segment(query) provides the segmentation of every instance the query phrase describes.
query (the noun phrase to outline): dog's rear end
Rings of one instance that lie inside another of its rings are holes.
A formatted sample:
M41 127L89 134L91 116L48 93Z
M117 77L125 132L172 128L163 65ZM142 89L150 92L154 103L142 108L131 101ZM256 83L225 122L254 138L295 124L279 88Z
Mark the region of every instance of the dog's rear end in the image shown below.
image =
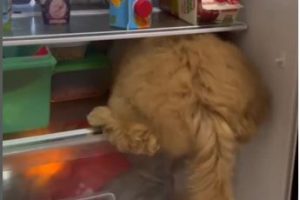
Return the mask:
M187 190L189 196L183 199L196 200L234 200L231 180L233 175L235 156L239 144L249 139L255 132L265 115L267 104L266 94L259 78L239 50L231 44L223 41L212 35L199 35L165 38L154 38L128 41L116 44L112 56L117 68L115 83L108 108L95 110L88 118L93 125L100 125L107 128L107 132L112 136L112 142L118 146L122 145L121 150L134 153L152 154L158 150L166 152L172 159L186 158L188 170ZM101 113L104 109L106 114ZM140 148L144 146L148 148Z

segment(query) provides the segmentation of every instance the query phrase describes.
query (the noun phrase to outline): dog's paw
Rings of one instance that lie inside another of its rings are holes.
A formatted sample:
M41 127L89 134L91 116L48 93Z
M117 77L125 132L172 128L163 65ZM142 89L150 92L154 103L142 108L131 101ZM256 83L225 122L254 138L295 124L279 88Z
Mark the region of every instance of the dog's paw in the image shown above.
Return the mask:
M147 155L151 156L155 154L159 151L160 147L159 142L158 144L157 138L153 135L149 135L147 141L148 141L145 149L146 155Z
M158 141L155 135L150 132L148 128L142 125L136 125L136 126L132 128L132 130L131 134L134 136L131 144L132 146L138 153L153 156L160 148Z
M136 154L141 155L146 155L151 156L158 152L160 148L160 146L156 137L151 133L149 131L145 126L138 124L131 126L128 131L117 134L110 135L110 141L117 146L118 149L123 152Z
M104 106L100 106L95 108L88 114L87 119L88 122L91 126L96 127L103 127L107 125L108 121L110 121L112 117L111 114L111 112L109 108Z

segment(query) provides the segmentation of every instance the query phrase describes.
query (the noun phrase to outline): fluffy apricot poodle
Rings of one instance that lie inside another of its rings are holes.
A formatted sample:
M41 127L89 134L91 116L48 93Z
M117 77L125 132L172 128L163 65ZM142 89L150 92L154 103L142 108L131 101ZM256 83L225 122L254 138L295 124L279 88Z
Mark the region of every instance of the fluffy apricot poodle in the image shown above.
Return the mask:
M188 161L187 195L184 200L234 200L232 184L236 153L240 144L247 141L255 134L259 125L264 118L268 107L268 99L261 81L251 65L238 48L229 42L222 40L211 34L203 34L201 35L153 38L115 41L110 54L112 58L115 71L115 79L108 105L104 107L96 107L88 116L89 123L93 126L101 127L108 135L110 140L120 151L140 154L153 155L158 152L164 152L175 161L184 158Z

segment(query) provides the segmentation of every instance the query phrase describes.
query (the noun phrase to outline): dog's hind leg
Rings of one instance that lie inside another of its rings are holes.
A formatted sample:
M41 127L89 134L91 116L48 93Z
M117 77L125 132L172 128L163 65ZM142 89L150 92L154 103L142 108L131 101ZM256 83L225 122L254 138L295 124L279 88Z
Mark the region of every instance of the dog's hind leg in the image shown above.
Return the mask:
M108 134L109 141L117 147L122 152L138 154L151 155L155 154L159 149L158 141L153 133L146 126L142 124L137 122L127 121L123 121L116 117L112 112L109 107L104 106L100 106L93 109L91 113L87 117L88 121L92 126L97 127L101 127L104 132Z

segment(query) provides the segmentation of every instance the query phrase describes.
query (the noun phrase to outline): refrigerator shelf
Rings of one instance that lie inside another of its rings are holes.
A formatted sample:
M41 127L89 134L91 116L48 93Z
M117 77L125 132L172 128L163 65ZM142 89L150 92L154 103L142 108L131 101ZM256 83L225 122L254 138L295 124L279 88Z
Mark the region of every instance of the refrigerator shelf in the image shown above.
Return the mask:
M70 24L66 25L55 25L50 26L44 24L40 12L29 12L13 14L12 27L12 31L3 34L3 45L6 46L27 45L38 44L51 44L64 43L81 42L105 40L125 39L134 38L165 36L208 33L218 32L239 31L247 29L247 25L242 22L236 22L230 25L211 24L207 25L191 25L168 14L157 9L154 10L153 17L152 28L140 30L122 30L113 28L109 26L109 17L107 9L101 9L97 10L75 10L71 12Z

